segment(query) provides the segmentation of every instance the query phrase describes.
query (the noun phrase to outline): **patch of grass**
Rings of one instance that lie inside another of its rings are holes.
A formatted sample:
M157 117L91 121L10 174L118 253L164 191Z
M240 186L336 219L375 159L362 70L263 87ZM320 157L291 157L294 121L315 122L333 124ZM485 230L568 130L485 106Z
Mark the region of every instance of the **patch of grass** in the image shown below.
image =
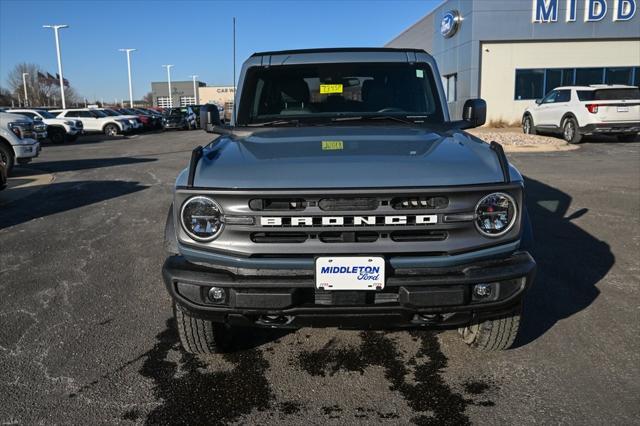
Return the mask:
M487 127L492 128L503 128L516 127L520 127L521 124L520 121L516 120L509 122L501 118L496 120L491 120L487 123Z

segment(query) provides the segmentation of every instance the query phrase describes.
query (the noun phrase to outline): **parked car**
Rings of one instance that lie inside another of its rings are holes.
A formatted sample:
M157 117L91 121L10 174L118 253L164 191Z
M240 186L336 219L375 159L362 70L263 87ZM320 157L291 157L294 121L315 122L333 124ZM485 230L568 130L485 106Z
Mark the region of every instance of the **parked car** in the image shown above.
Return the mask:
M519 330L523 299L535 276L536 263L528 252L532 239L522 175L508 160L499 143L487 143L463 130L483 125L486 119L486 102L472 98L463 103L464 120L452 121L434 57L419 49L361 49L317 49L254 54L242 67L234 126L223 125L215 109L201 116L215 121L209 129L219 134L214 143L193 150L189 164L177 177L165 231L165 247L169 253L163 267L164 283L174 303L175 322L183 347L191 353L214 353L239 327L292 328L307 326L457 328L466 344L481 350L504 350L512 345ZM271 63L271 57L288 58L276 67L259 65Z
M9 112L23 115L35 120L35 119L40 118L47 126L47 135L51 142L55 143L74 142L83 132L83 126L81 121L76 119L66 119L58 118L53 114L46 110L42 109L13 109Z
M120 109L99 108L95 108L102 112L106 115L114 118L128 121L131 127L132 131L142 130L143 124L139 119L137 115L132 114L128 113L123 113Z
M165 130L170 129L187 129L188 125L185 113L179 108L170 108L166 109L163 115L163 127Z
M618 140L623 142L634 141L640 131L640 88L634 86L618 85L592 85L588 86L569 86L559 87L553 90L525 110L522 120L523 133L533 134L546 132L561 134L566 141L573 144L582 142L583 136L598 134L617 136Z
M154 128L158 129L163 127L162 122L163 115L161 112L148 108L137 108L139 111L152 117L152 123Z
M35 134L33 131L33 120L23 115L15 114L4 112L0 112L0 161L6 164L7 175L11 175L15 163L22 164L26 164L39 155L40 149L40 144L35 138Z
M58 118L72 119L81 121L85 132L90 133L103 133L108 136L115 136L119 134L125 134L133 130L129 120L116 117L109 116L95 109L83 108L79 109L52 110L51 113L56 114Z
M161 118L159 118L154 114L152 114L140 108L130 108L126 110L137 115L139 119L142 123L145 129L152 129L160 127L161 123Z
M7 174L7 167L5 163L0 159L0 190L6 188L7 184L8 175Z
M47 138L47 128L48 128L47 124L43 122L41 118L37 117L31 120L33 120L33 130L35 134L38 141L42 141Z

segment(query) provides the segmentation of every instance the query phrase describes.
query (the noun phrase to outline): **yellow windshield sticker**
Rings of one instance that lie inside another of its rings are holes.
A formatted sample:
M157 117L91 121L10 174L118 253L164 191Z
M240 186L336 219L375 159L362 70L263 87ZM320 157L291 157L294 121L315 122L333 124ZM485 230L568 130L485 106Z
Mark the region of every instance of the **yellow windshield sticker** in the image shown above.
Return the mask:
M322 150L343 150L343 141L339 140L335 140L337 141L322 141Z
M320 87L320 94L339 94L343 93L343 84L321 84Z

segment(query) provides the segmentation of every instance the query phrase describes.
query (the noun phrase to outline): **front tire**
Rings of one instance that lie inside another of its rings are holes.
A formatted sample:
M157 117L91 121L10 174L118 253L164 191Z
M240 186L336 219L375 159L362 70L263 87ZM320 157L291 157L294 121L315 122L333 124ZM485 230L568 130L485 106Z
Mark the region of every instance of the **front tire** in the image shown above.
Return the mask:
M637 136L637 134L633 133L631 134L627 134L619 135L617 136L617 140L620 142L633 142L636 140Z
M113 124L107 124L104 128L104 134L107 136L117 136L119 131L119 129L117 125Z
M61 144L65 142L65 130L56 129L50 132L49 133L49 137L52 143L55 144Z
M176 322L181 343L185 351L192 354L214 354L222 351L229 336L230 332L224 324L217 323L193 317L184 309L174 303L173 308Z
M523 119L522 124L523 133L526 134L536 135L537 134L532 117L530 115L526 115Z
M508 349L512 346L518 333L520 325L521 309L520 305L508 315L474 324L458 330L464 342L472 348L484 351L499 351Z
M6 165L7 175L8 176L10 175L14 166L15 162L15 158L12 149L8 147L2 143L0 143L0 160Z
M563 128L563 137L565 141L571 144L579 144L582 140L582 135L580 134L577 121L573 117L569 117L564 121Z

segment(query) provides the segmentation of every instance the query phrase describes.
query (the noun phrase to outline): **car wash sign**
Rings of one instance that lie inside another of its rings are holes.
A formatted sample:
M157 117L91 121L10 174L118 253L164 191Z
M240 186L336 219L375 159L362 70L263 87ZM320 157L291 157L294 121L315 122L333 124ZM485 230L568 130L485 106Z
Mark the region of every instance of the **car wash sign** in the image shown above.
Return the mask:
M566 12L564 18L564 22L574 22L581 18L586 22L594 22L604 20L608 15L613 22L624 21L628 21L632 19L636 13L638 0L533 0L532 19L534 23L546 23L558 21L558 7L561 2L566 3ZM584 13L583 17L578 17L577 7L579 2L584 2Z

